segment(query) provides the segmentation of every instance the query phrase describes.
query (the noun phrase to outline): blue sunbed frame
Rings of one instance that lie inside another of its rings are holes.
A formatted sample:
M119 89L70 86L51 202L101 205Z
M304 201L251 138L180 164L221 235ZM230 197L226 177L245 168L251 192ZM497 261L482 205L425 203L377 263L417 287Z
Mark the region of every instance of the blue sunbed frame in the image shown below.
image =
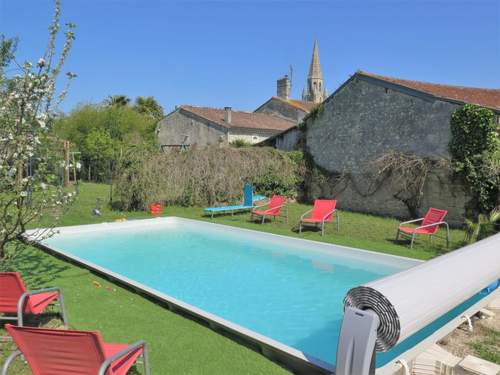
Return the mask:
M215 207L204 208L204 213L208 215L209 214L213 219L214 214L221 213L226 213L231 212L232 215L237 211L252 210L254 202L260 201L266 199L266 197L262 195L253 195L253 189L252 184L246 183L244 187L243 204L239 205L234 205Z

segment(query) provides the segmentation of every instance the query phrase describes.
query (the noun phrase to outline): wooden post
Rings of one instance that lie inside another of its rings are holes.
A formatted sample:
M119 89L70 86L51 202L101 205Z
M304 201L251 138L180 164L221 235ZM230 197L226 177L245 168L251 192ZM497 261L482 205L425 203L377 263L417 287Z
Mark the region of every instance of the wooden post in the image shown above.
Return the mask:
M65 160L64 167L64 187L68 187L70 184L70 172L69 168L70 164L70 142L68 141L63 141L64 153L64 162Z
M77 175L76 164L75 156L74 152L70 155L72 155L73 173L73 180L76 184L77 179Z

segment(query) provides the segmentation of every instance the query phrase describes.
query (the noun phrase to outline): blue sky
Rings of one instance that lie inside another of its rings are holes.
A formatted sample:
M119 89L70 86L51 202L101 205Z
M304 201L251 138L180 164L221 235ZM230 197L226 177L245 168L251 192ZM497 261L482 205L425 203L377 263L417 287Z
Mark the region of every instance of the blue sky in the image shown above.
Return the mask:
M403 78L478 87L500 88L500 0L456 0L274 1L237 1L95 0L62 0L63 20L77 23L75 45L65 68L79 75L61 109L69 111L79 103L98 102L112 94L155 96L168 112L177 104L188 104L253 110L276 92L276 79L287 73L290 63L294 68L293 95L298 98L305 83L314 39L318 40L325 84L330 94L357 69ZM0 0L0 33L19 37L18 60L36 60L43 52L47 39L47 28L52 12L52 0Z

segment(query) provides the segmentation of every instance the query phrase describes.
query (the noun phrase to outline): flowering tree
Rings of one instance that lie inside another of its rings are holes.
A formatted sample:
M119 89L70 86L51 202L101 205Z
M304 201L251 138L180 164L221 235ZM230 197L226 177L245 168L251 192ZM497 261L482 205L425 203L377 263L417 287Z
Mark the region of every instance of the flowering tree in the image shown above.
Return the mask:
M44 215L52 215L56 218L71 199L72 193L63 189L58 181L60 168L69 168L64 162L62 152L55 152L60 146L58 140L48 136L57 108L66 95L69 84L75 75L68 72L66 87L61 91L56 93L56 82L71 48L74 37L74 24L66 24L62 48L58 48L57 37L60 32L60 0L55 0L54 16L49 28L49 41L44 54L35 65L29 62L20 63L15 59L16 40L6 38L0 35L0 264L7 256L7 245L19 241L30 223ZM41 231L35 238L48 235L50 231Z

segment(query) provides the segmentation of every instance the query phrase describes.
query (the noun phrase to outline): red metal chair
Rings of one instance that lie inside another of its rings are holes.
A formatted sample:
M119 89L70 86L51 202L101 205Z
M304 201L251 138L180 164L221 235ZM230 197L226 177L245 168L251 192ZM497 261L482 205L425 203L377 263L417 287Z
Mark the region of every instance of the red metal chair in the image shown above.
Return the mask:
M88 375L125 375L142 354L145 374L150 375L146 342L141 340L131 345L123 344L110 344L104 342L100 333L96 331L65 330L25 327L19 327L8 324L5 327L18 347L7 359L2 368L2 375L7 375L8 367L17 356L22 355L28 363L34 375L67 375L71 374Z
M337 231L339 231L339 218L338 213L336 210L336 200L328 200L316 199L313 208L302 215L299 222L299 233L303 232L302 231L303 224L311 224L315 226L321 225L321 229L322 237L324 234L324 228L326 223L333 221L333 216L336 215ZM310 217L304 217L311 212Z
M412 248L415 239L418 234L429 235L432 242L432 236L438 232L440 225L444 225L446 228L446 240L447 248L449 245L449 225L444 220L448 212L449 211L433 208L429 208L424 218L421 218L400 223L395 240L399 239L400 234L405 235L411 237L410 248ZM405 224L416 223L421 221L421 225L417 227L412 227L404 226Z
M253 220L254 216L258 216L262 217L262 223L264 223L266 217L273 217L275 218L281 216L281 211L283 207L285 214L285 219L288 224L288 211L286 207L286 197L277 195L273 195L267 205L256 206L251 212L251 220ZM260 209L258 208L263 207L267 206L269 207L266 209Z
M0 316L0 320L12 320L16 321L18 326L23 326L24 314L29 314L38 315L45 311L48 306L52 304L55 300L59 301L60 312L65 327L68 327L67 316L62 293L59 288L48 288L32 291L27 290L20 276L17 272L5 272L0 274L0 313L5 315ZM4 339L7 337L0 337Z

